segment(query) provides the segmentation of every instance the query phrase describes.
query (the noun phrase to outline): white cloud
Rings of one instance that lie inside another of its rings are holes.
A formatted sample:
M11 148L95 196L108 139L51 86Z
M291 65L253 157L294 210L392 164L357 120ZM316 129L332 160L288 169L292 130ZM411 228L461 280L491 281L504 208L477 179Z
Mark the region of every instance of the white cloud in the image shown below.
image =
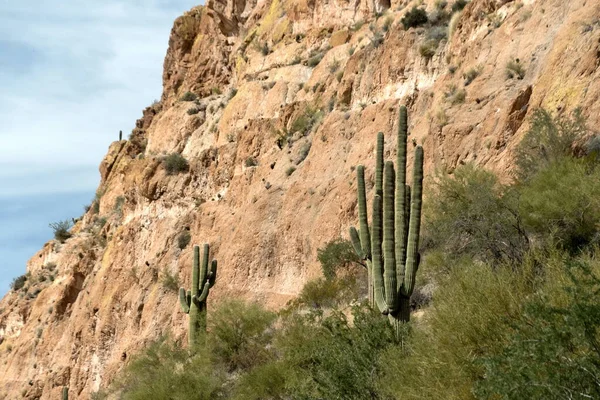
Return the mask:
M117 1L63 0L30 2L0 1L0 59L0 143L0 165L4 170L0 177L0 185L6 178L6 171L14 171L14 177L25 167L32 175L32 184L42 191L51 190L53 185L43 185L34 178L36 171L46 174L45 180L54 180L80 189L80 184L74 181L67 182L58 174L54 177L47 173L53 170L86 169L97 174L97 168L110 142L117 139L118 131L122 129L126 136L141 115L141 110L155 99L160 97L163 61L173 20L184 11L195 5L197 1ZM87 188L93 189L98 181L86 181Z

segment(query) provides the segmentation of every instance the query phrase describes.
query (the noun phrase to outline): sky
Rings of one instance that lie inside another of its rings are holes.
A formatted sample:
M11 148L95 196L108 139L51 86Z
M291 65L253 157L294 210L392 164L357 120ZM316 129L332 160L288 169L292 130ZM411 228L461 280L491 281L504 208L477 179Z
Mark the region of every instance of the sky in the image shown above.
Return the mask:
M175 18L201 2L197 0L59 0L0 0L0 297L5 294L14 277L24 274L27 260L53 236L49 223L81 216L84 204L89 204L99 183L98 167L111 142L118 139L119 130L127 137L145 107L161 97L162 83L162 68L170 31Z

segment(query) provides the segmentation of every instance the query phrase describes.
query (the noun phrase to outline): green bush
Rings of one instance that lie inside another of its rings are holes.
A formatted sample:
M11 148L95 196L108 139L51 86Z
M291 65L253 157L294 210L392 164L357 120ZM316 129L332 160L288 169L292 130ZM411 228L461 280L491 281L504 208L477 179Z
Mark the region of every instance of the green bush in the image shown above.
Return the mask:
M499 183L495 175L467 164L456 169L453 176L439 176L430 188L430 194L424 208L424 245L430 248L438 248L455 257L466 255L488 262L520 261L528 248L528 238L519 215L518 196L514 190Z
M339 269L342 268L346 268L353 263L364 265L357 255L350 241L338 238L326 243L324 247L317 250L317 258L321 265L322 271L325 278L329 280L335 278Z
M349 275L340 278L332 279L327 279L319 278L307 282L302 289L297 300L299 304L318 309L334 307L358 299L362 297L361 289L359 282L355 276Z
M191 234L187 230L180 233L177 240L178 242L178 248L182 250L186 248L189 244L191 240Z
M13 291L17 291L23 288L28 278L27 274L24 274L13 279L12 284L11 282L10 287Z
M464 80L465 78L464 85L466 86L470 85L480 74L482 70L482 66L479 66L468 69L463 75Z
M268 360L271 356L266 346L271 340L273 333L272 326L276 318L276 314L266 310L257 304L247 304L241 301L232 300L222 303L217 310L211 313L212 321L209 340L212 342L214 353L220 361L226 366L229 371L242 370L247 370Z
M186 92L181 96L180 101L192 101L196 100L198 96L197 95L193 93L188 91L189 92Z
M581 159L566 158L558 161L529 178L528 182L521 188L520 212L523 216L525 226L539 237L555 240L559 246L571 253L576 253L590 244L597 243L599 239L600 217L600 167Z
M425 9L414 7L406 13L402 18L400 22L401 22L405 30L407 30L410 28L417 27L425 24L429 21Z
M72 226L71 221L67 220L51 223L49 225L52 230L53 230L54 238L61 243L63 243L72 236L69 230Z
M287 375L289 366L285 363L278 361L274 361L266 364L257 366L246 374L242 375L236 385L231 398L237 400L253 400L276 399L282 399L286 398L288 377Z
M522 63L521 65L518 59L516 60L511 60L507 63L506 68L506 75L508 79L516 78L520 80L524 78L525 74L525 70L522 65Z
M378 364L377 359L382 350L395 343L394 334L388 321L379 314L364 306L352 307L351 319L338 310L325 317L320 314L292 314L284 320L275 341L275 347L288 367L287 378L288 396L280 398L313 399L380 399L377 387Z
M245 166L248 167L254 167L258 165L258 164L257 160L253 157L248 157L245 161Z
M296 171L296 167L292 166L289 166L291 167L287 168L285 172L288 177Z
M453 11L451 12L456 12L460 11L468 4L467 0L456 0L452 5L451 10Z
M437 399L458 400L473 399L472 389L483 373L483 367L473 362L477 355L490 354L502 343L505 336L510 330L510 325L520 315L520 302L532 293L529 271L514 271L509 268L492 268L485 265L471 263L460 268L453 268L449 274L438 282L439 286L433 297L433 304L423 324L408 337L402 346L389 347L381 357L382 372L380 376L380 387L386 398L406 400Z
M575 111L572 117L566 116L553 117L549 112L543 109L537 109L533 113L528 131L516 150L515 161L517 178L521 181L525 181L530 177L555 162L573 154L573 145L577 139L584 136L588 131L584 119L579 110Z
M167 268L164 268L162 272L161 280L162 286L164 289L174 292L178 292L180 287L178 276L170 273Z
M163 166L168 175L173 175L178 173L185 172L189 169L189 165L187 161L181 154L177 153L172 153L165 157L163 161Z
M221 398L222 392L223 376L218 369L214 367L209 348L200 348L192 354L186 349L181 348L170 340L163 338L148 347L128 364L110 391L120 394L118 398L125 400L145 400L149 399L164 400L185 400L192 399L205 400Z
M600 304L597 297L600 292L600 264L593 260L579 260L566 263L565 270L571 281L563 290L563 296L557 295L551 296L545 293L527 302L523 316L511 329L511 333L501 347L493 354L482 357L477 362L485 368L483 378L477 383L475 393L480 399L541 399L556 400L568 398L573 399L585 399L600 398Z

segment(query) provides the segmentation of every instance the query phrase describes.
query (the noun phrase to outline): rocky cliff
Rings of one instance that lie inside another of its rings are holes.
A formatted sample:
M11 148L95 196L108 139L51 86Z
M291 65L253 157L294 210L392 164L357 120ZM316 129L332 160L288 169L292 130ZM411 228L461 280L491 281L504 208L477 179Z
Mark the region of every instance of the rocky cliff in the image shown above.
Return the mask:
M85 399L111 380L131 355L158 336L170 330L176 338L186 337L186 316L180 312L173 278L189 287L192 245L185 246L185 235L191 235L191 243L211 243L214 256L219 260L219 277L209 299L209 309L219 299L238 296L277 308L298 294L304 282L321 274L315 253L325 242L343 235L357 219L354 166L365 162L371 183L376 131L384 131L388 142L393 142L398 104L409 107L410 139L425 147L426 171L449 173L458 165L472 161L509 179L511 151L524 133L532 110L541 106L555 113L568 113L579 106L591 124L600 124L600 3L592 0L473 0L460 12L452 13L453 2L382 0L211 0L176 19L165 58L161 101L147 108L127 141L113 142L100 166L101 182L95 201L72 229L73 236L62 244L51 240L27 262L29 278L22 289L8 293L0 303L0 398L58 399L62 386L69 386L71 398ZM405 30L400 19L418 2L427 10L431 24ZM174 152L188 160L187 170L168 174L163 159Z

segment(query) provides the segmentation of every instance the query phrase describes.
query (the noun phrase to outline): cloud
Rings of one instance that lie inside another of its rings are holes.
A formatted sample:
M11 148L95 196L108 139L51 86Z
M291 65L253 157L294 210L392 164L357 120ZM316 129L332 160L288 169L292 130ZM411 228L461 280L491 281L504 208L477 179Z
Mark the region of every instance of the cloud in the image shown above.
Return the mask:
M98 166L111 142L118 139L118 131L122 130L126 137L142 110L161 94L163 61L173 20L199 2L187 0L108 0L99 2L87 0L0 1L0 188L0 205L11 210L12 214L3 213L0 238L17 230L24 233L16 237L9 247L0 247L0 252L6 265L0 272L0 295L6 286L7 277L23 274L26 260L50 237L47 226L57 215L74 216L81 214L81 205L92 197L99 181ZM10 204L26 203L34 199L42 209L35 213L31 208L11 208ZM46 202L57 198L76 198L77 201Z

